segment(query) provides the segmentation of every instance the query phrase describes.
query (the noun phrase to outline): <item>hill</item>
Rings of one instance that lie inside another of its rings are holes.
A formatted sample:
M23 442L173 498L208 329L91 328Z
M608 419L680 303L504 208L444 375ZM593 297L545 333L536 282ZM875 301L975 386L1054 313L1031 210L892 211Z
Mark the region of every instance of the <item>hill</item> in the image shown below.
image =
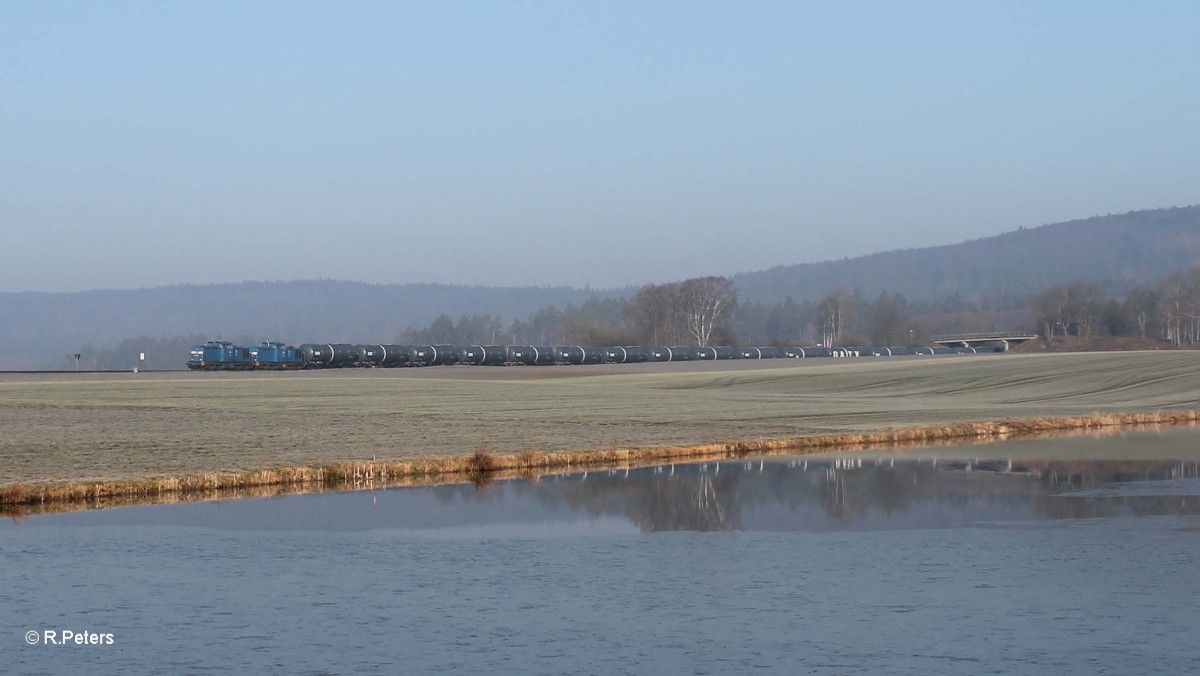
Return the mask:
M1174 270L1200 265L1200 205L1130 212L1021 229L1001 235L949 245L887 252L836 261L780 266L763 271L740 274L733 277L742 298L765 303L782 302L789 294L795 301L814 300L835 287L861 290L866 297L874 297L882 291L902 294L910 300L934 300L956 295L969 300L983 297L1024 298L1048 286L1079 280L1095 281L1113 293L1140 283L1154 282Z

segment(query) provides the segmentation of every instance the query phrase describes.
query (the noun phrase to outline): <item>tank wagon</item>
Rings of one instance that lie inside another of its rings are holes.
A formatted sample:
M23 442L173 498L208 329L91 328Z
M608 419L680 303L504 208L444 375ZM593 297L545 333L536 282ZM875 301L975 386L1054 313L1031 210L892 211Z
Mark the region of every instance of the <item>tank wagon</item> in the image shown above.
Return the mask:
M740 358L745 359L770 359L790 356L785 349L773 347L750 347L746 348L742 348Z
M696 360L699 348L695 348L686 346L675 346L673 347L657 347L649 349L649 361L669 362L670 361L691 361Z
M460 356L463 363L474 365L503 365L509 362L509 353L508 346L492 345L475 345L464 348Z
M644 363L650 359L649 351L645 347L635 346L626 347L622 346L613 346L606 349L606 356L608 363Z
M555 349L551 346L538 346L514 345L506 347L507 357L506 364L517 365L552 365L557 363Z
M557 346L553 348L556 363L572 365L595 364L605 363L607 359L607 348L597 347L573 346Z
M360 354L358 346L349 344L302 344L300 348L306 366L324 368L334 368L352 366L358 363Z
M970 347L780 347L768 346L760 347L622 346L432 345L306 343L297 347L276 341L265 341L254 347L240 347L228 341L211 341L191 348L187 367L194 370L280 370L336 368L411 367L461 364L478 366L620 364L654 362L828 358L879 357L914 355L974 354L980 351Z

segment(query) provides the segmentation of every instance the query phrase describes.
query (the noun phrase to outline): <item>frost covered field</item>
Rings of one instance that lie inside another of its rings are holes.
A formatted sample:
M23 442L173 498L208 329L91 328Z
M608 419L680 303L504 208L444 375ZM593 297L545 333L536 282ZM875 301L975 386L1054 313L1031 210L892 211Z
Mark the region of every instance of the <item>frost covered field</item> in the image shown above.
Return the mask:
M865 432L935 423L1088 415L1094 413L1200 409L1200 351L1148 352L787 360L546 367L446 367L270 373L0 374L0 484L15 482L108 480L350 461L468 454L483 446L499 452L587 450L693 444Z

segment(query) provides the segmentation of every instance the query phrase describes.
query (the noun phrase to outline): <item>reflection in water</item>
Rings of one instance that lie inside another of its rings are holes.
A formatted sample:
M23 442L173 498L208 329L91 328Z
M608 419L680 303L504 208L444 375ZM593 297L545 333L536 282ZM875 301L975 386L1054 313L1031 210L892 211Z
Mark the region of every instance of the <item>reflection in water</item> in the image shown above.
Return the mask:
M736 475L712 476L705 472L689 476L684 475L666 478L656 476L624 483L629 487L628 500L624 512L633 522L646 531L671 530L712 531L741 530L741 502L738 496L740 482ZM605 492L610 482L594 481L590 486L579 484L573 488Z
M682 465L633 471L570 476L513 490L517 493L531 492L547 506L561 502L594 516L623 514L645 531L683 530L708 531L773 529L790 530L853 528L860 523L873 528L885 522L913 527L935 527L976 520L1092 518L1122 515L1190 515L1200 513L1200 465L1195 462L1027 461L918 462L889 460L864 463L861 458L846 457L818 461L798 459ZM1150 494L1137 488L1146 482L1155 482L1158 490ZM788 513L804 517L787 526Z

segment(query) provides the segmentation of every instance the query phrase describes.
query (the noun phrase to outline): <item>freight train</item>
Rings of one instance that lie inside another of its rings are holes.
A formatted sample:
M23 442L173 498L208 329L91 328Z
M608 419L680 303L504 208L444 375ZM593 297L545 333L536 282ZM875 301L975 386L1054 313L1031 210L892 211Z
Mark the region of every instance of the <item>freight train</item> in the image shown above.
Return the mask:
M970 353L981 351L970 347L747 347L542 346L512 345L430 345L315 343L303 344L297 347L280 342L267 341L253 347L241 347L227 341L210 341L191 349L187 367L194 370L287 370L360 367L411 367L461 364L482 366L616 364L626 363L795 358L923 355Z

